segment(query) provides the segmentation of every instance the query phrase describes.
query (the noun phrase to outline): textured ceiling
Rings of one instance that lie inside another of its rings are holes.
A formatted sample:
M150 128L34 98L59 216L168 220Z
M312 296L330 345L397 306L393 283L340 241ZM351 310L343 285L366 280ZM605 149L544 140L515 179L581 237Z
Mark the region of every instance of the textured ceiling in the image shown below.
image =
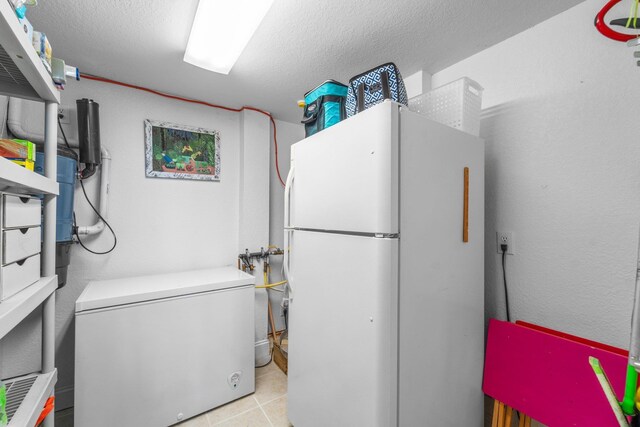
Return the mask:
M47 33L52 43L54 55L87 72L184 96L193 97L230 106L252 105L273 112L278 119L298 121L301 113L295 103L307 91L329 77L346 83L351 76L384 62L394 61L405 76L421 69L433 73L541 22L581 2L581 0L333 0L276 0L260 27L228 76L212 73L183 62L182 58L198 0L41 0L38 6L29 11L29 18L37 29Z

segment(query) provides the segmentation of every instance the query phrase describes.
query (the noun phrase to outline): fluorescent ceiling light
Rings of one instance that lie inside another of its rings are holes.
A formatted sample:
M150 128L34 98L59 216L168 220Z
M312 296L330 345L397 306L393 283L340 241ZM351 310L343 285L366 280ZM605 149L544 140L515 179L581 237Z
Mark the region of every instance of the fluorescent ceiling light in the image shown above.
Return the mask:
M184 57L184 61L202 68L219 73L228 74L262 21L272 4L274 0L200 0L197 9Z

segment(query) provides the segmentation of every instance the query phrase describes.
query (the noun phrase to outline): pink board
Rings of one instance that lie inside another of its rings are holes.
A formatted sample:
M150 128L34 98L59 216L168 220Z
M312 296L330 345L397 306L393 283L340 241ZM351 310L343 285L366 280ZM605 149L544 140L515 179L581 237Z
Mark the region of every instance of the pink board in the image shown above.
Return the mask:
M597 348L621 355L626 358L628 357L629 353L627 350L622 349L595 341L590 340L580 337L551 329L519 320L515 322L518 326L519 325L561 337Z
M623 396L627 362L627 358L620 354L622 350L615 352L589 344L585 341L567 335L551 333L517 324L491 319L488 333L483 386L483 391L491 397L502 402L550 427L619 427L588 360L589 355L598 358L619 398Z

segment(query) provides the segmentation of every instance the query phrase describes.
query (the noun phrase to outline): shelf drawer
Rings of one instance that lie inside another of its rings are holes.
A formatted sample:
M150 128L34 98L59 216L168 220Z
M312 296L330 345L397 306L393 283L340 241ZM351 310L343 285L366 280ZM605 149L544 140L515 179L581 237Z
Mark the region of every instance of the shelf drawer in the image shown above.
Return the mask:
M5 300L25 288L39 280L40 276L40 255L38 254L16 262L0 267L0 301Z
M39 198L22 196L24 197L5 194L3 197L3 224L4 228L17 228L39 226L41 222L41 202Z
M3 246L2 261L3 265L9 264L26 258L39 253L41 249L41 236L40 227L33 227L31 228L26 228L7 230L3 231Z

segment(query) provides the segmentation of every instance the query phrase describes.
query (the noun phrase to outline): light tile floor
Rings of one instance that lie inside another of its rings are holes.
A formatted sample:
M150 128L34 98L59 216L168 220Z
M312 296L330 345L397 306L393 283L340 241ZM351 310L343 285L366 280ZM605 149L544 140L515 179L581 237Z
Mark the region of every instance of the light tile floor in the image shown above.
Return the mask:
M287 377L273 362L265 367L256 369L256 390L254 394L247 396L181 423L177 427L271 427L291 427L287 417Z
M273 362L265 367L256 369L256 390L254 394L247 396L176 425L178 427L292 427L287 418L287 377ZM71 409L56 412L56 427L73 427L73 413Z
M256 393L242 398L179 424L173 427L292 427L287 418L287 377L273 362L265 367L256 369ZM56 412L56 427L73 427L73 411L71 407L70 409ZM491 423L492 400L487 398L485 426L489 427ZM544 427L543 425L533 421L531 427ZM514 417L512 427L518 426Z

